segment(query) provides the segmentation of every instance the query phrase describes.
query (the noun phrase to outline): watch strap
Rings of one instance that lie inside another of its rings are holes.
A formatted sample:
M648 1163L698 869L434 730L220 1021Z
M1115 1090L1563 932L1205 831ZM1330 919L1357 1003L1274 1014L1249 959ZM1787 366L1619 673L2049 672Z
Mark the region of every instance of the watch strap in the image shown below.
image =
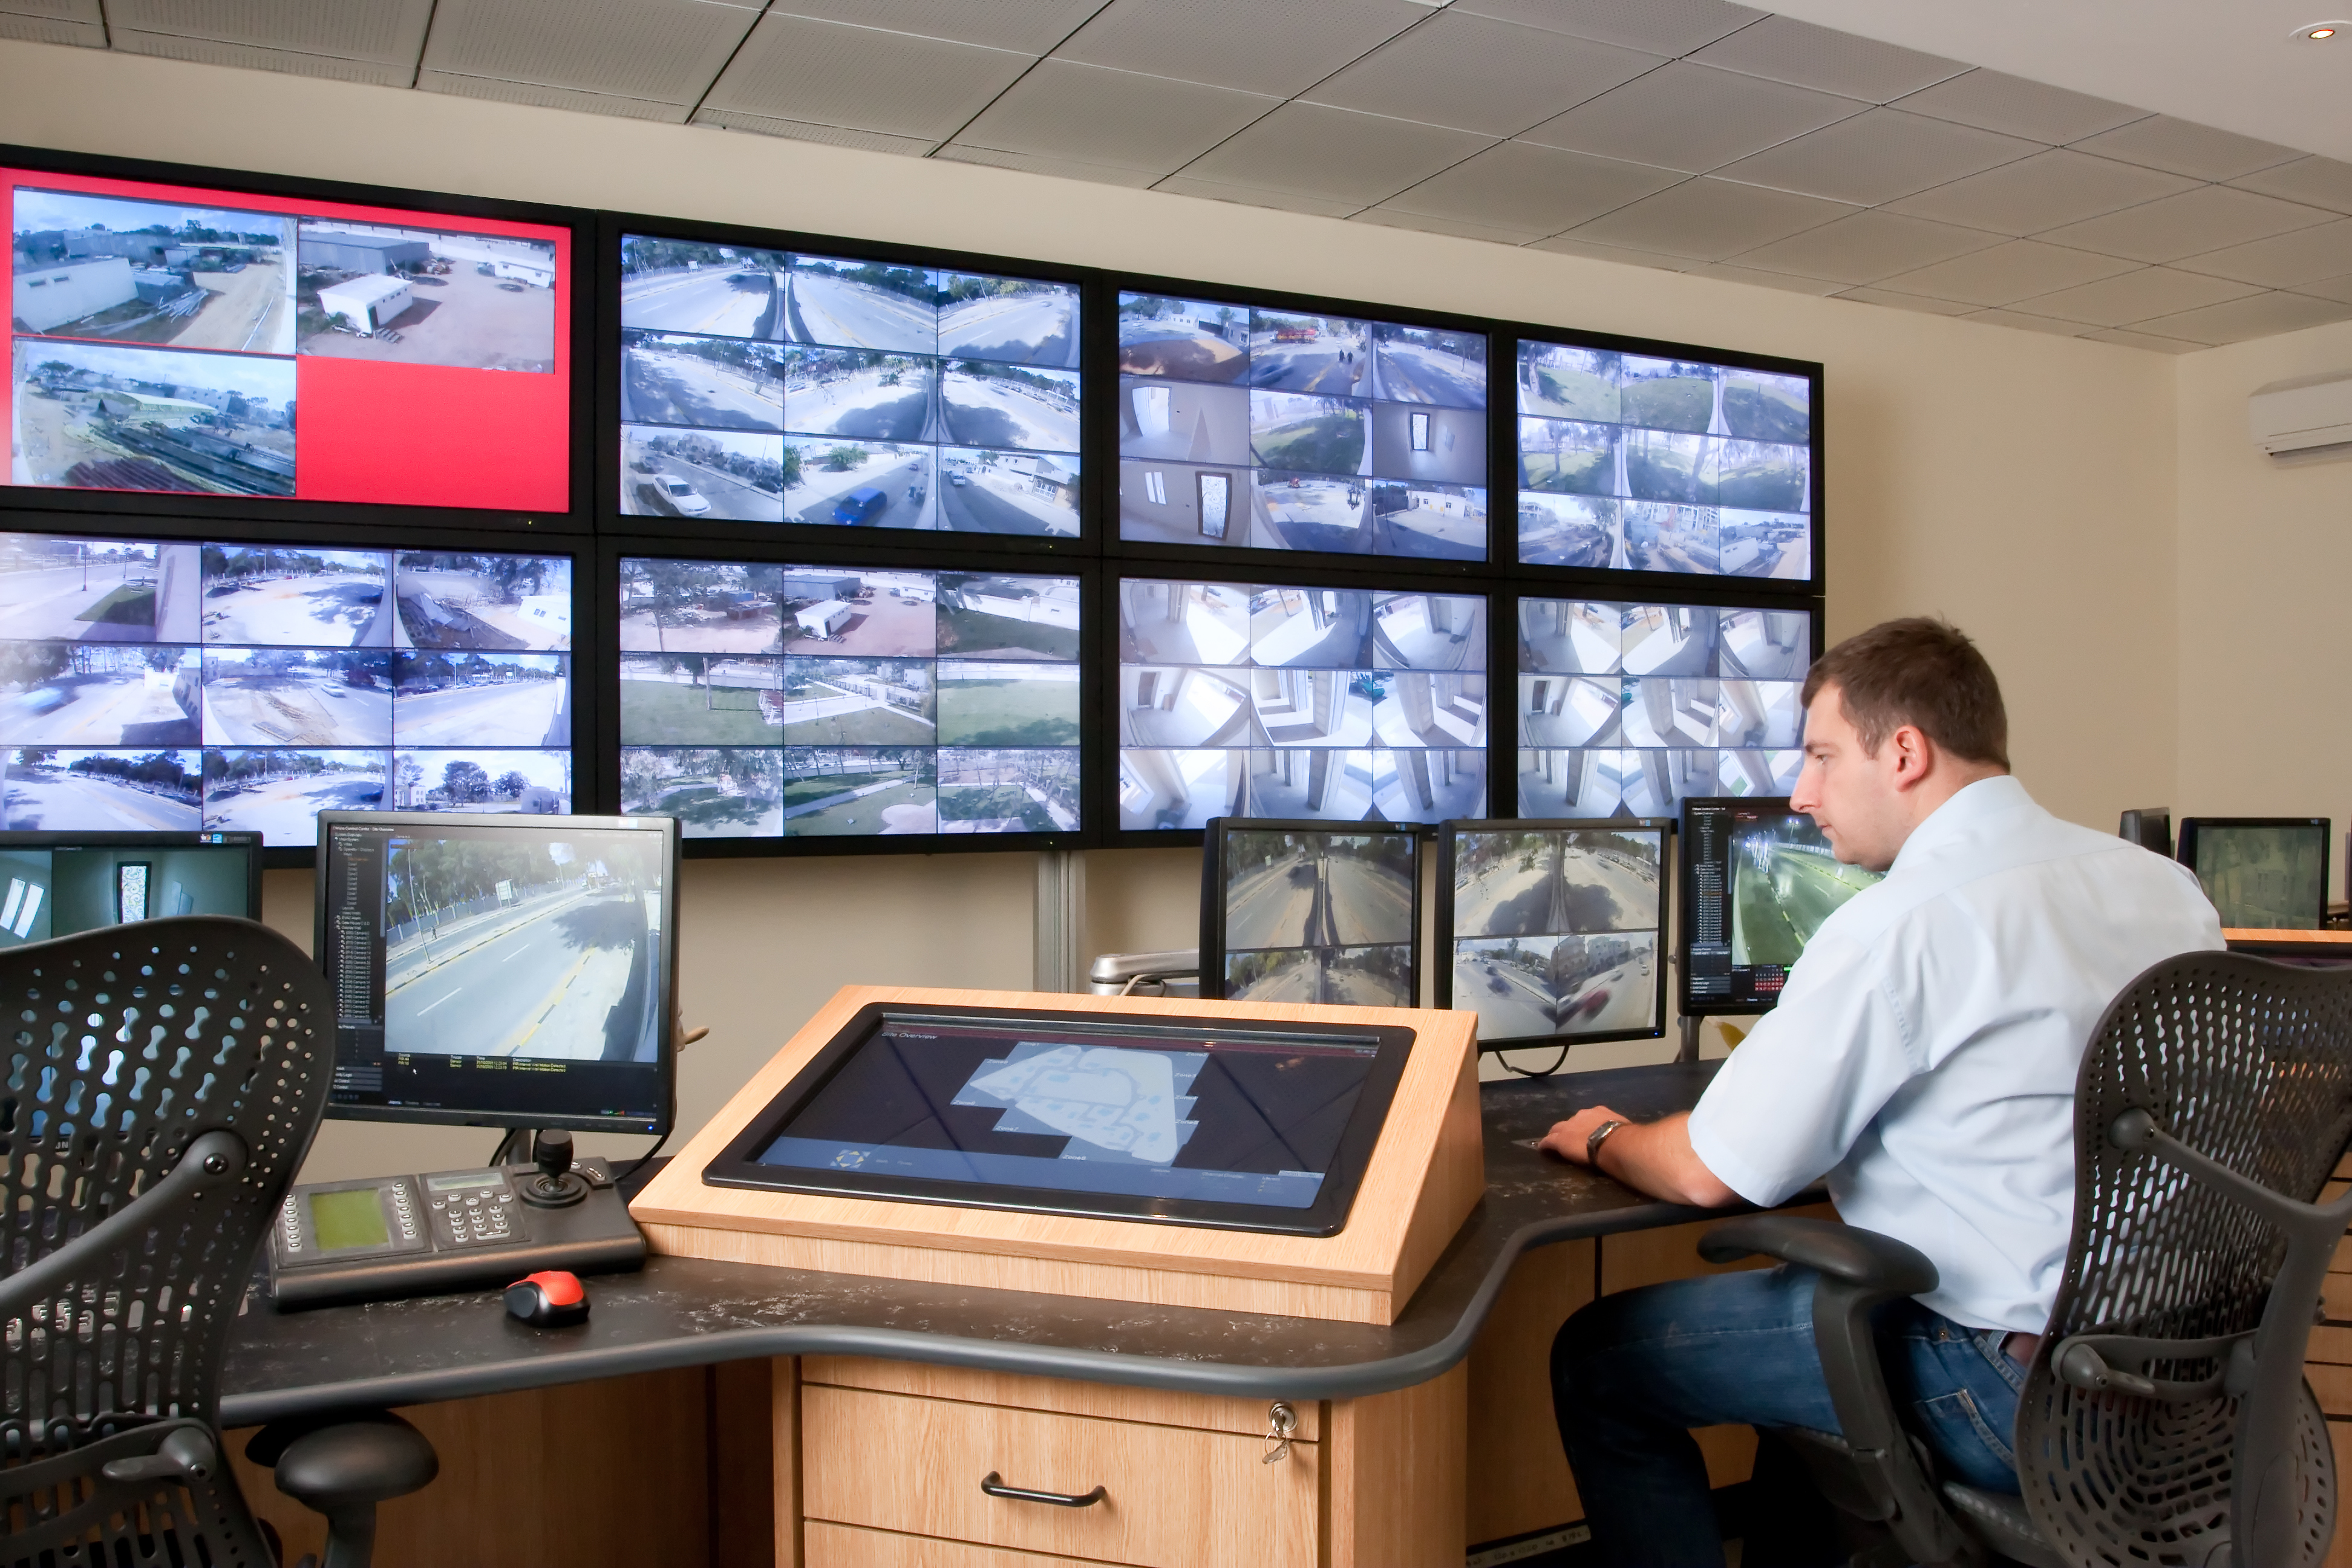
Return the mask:
M1588 1163L1597 1169L1598 1155L1602 1143L1617 1131L1627 1124L1622 1119L1612 1119L1603 1122L1588 1136L1586 1149Z

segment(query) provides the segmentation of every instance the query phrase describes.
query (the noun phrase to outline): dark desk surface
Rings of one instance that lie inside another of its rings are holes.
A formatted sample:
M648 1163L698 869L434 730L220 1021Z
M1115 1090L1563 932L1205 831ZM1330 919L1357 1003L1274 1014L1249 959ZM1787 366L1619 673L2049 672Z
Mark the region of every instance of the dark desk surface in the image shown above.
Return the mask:
M1689 1107L1713 1075L1716 1063L1626 1068L1482 1085L1487 1192L1398 1321L1384 1326L949 1286L657 1256L638 1274L591 1277L592 1321L577 1329L538 1331L509 1319L496 1292L478 1292L282 1314L255 1301L238 1321L227 1352L220 1420L226 1427L351 1406L410 1405L737 1359L793 1354L854 1354L1209 1394L1297 1399L1349 1398L1410 1386L1438 1375L1465 1356L1514 1260L1527 1249L1559 1241L1684 1222L1709 1212L1658 1202L1522 1145L1580 1107L1601 1102L1642 1120Z

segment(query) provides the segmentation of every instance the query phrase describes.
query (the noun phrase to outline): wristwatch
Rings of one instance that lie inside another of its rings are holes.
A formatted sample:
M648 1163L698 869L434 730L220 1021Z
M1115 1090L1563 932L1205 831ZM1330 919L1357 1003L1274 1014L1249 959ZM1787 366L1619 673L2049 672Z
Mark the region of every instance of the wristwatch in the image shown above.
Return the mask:
M1609 1137L1626 1124L1624 1121L1613 1119L1605 1121L1596 1128L1588 1137L1586 1148L1588 1164L1598 1169L1598 1154L1602 1144Z

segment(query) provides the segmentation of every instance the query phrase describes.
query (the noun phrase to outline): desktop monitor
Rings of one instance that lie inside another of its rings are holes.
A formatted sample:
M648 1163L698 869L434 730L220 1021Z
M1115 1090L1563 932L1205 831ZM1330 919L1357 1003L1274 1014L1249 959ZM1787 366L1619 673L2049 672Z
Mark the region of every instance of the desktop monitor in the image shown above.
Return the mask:
M2320 929L2325 923L2330 824L2326 818L2183 817L2179 826L2178 859L2192 869L2227 929Z
M320 889L314 948L336 995L337 1039L328 1115L350 1119L665 1134L672 1122L678 833L675 818L334 812L319 814Z
M1664 943L1667 847L1676 825L1670 819L1447 822L1439 829L1434 1005L1475 1011L1481 1050L1660 1037L1664 1030L1665 975Z
M1694 798L1684 802L1681 833L1683 865L1679 931L1680 1012L1688 1016L1762 1013L1772 1008L1794 963L1824 920L1857 893L1881 880L1881 875L1839 862L1810 816L1791 810L1788 797Z
M2121 814L2119 836L2141 847L2170 858L2174 853L2169 807L2126 809Z
M1385 824L1352 825L1217 817L1205 829L1202 912L1201 994L1211 998L1399 1007L1416 1005L1419 972L1418 846L1412 831Z
M18 831L0 835L0 949L143 920L194 914L260 918L262 835L226 831L85 833Z

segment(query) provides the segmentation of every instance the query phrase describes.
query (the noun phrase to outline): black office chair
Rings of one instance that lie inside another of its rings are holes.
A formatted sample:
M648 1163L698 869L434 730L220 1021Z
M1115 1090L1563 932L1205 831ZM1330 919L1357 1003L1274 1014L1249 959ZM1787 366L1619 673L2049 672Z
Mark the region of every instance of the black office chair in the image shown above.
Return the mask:
M2332 1445L2302 1366L2328 1261L2352 1218L2352 1197L2316 1203L2352 1131L2352 971L2299 970L2241 954L2198 952L2166 960L2135 979L2106 1011L2082 1064L2076 1095L2077 1188L2065 1276L2021 1401L2016 1436L2022 1499L1938 1481L1927 1449L1899 1424L1869 1329L1875 1306L1935 1288L1935 1266L1913 1248L1877 1234L1816 1220L1759 1215L1716 1226L1699 1247L1713 1262L1762 1254L1818 1269L1813 1326L1843 1436L1782 1431L1833 1507L1861 1528L1855 1563L2103 1565L2294 1568L2326 1557L2337 1501Z
M299 950L268 928L242 919L184 917L120 927L0 952L0 1566L273 1568L276 1548L247 1509L219 1448L216 1373L257 1256L325 1107L335 1010L324 977ZM247 1454L276 1468L279 1488L329 1517L327 1568L365 1568L377 1501L424 1487L438 1469L430 1444L396 1417L372 1412L358 1419L266 1428Z

